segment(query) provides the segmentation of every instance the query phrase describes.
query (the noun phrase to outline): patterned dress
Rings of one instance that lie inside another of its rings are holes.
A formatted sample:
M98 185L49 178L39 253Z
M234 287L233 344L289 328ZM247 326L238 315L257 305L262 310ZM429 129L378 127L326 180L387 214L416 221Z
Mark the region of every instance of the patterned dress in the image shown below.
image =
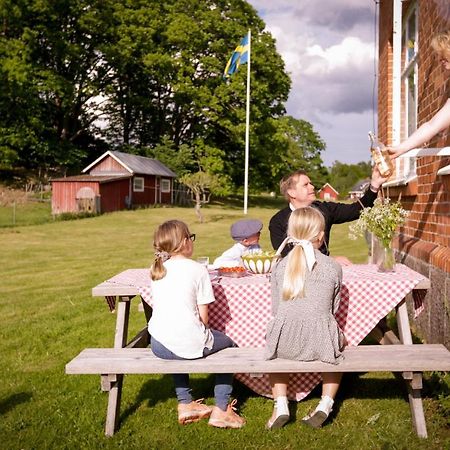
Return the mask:
M283 258L275 267L272 272L271 282L272 296L272 312L274 317L269 323L267 327L265 355L266 359L280 358L305 361L319 360L327 363L338 364L343 358L342 352L344 336L338 325L334 316L339 306L342 277L342 267L331 258L315 249L316 263L310 273L307 269L305 284L305 297L286 301L281 298L283 279L288 258Z

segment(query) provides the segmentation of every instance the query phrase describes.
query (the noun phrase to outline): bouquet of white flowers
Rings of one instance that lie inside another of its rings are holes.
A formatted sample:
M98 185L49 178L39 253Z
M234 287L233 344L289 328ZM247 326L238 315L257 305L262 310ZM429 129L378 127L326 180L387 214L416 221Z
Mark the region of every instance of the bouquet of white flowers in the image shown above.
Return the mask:
M375 200L373 207L367 207L362 210L359 219L349 226L349 238L354 240L359 236L363 236L366 230L374 234L385 248L389 247L398 226L403 225L409 212L401 207L400 202L390 202L390 198L379 198Z

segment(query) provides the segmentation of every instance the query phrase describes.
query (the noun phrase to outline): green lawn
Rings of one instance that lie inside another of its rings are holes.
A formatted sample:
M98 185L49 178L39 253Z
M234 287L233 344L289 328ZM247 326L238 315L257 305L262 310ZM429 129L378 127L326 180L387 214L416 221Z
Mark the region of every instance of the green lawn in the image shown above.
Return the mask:
M205 223L197 222L193 209L161 208L119 212L86 219L0 229L0 265L3 294L0 301L1 339L0 361L3 368L0 386L0 447L6 449L195 448L295 449L299 448L440 449L450 446L448 425L437 399L438 389L423 399L430 438L426 441L417 438L411 426L409 407L403 387L391 374L354 374L345 376L332 420L321 430L304 429L299 420L317 402L318 392L296 406L297 420L279 431L266 432L263 427L272 410L271 401L254 395L241 385L236 384L235 393L248 425L240 430L218 430L207 426L206 422L183 427L176 422L176 402L169 376L126 376L123 392L120 429L114 437L106 438L103 433L108 395L100 391L99 376L70 376L64 374L64 365L85 347L112 347L116 316L108 312L105 301L91 297L90 288L126 268L150 266L152 233L156 225L170 218L185 220L197 237L194 256L216 256L233 243L228 235L231 223L243 217L241 209L225 205L204 208ZM334 228L332 253L348 255L354 262L366 262L367 250L363 241L348 241L347 225ZM270 249L267 225L275 210L274 203L263 203L249 210L248 218L260 218L264 224L261 242L264 249ZM210 376L197 375L193 380L194 394L211 404L213 382ZM144 319L135 302L132 311L130 336L142 328Z

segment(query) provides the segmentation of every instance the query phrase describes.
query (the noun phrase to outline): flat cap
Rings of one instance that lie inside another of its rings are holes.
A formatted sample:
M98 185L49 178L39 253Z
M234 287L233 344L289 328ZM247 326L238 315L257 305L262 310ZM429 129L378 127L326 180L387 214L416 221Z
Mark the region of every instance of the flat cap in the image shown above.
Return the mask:
M244 219L236 222L232 224L231 229L231 237L236 241L241 241L261 231L263 225L261 221L256 219Z

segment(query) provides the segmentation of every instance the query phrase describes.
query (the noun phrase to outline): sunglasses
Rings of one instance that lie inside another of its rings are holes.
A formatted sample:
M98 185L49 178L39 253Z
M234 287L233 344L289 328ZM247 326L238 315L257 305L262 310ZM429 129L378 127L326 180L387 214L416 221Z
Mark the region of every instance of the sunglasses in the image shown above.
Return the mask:
M195 241L196 237L196 234L191 234L190 233L189 238L191 241Z

